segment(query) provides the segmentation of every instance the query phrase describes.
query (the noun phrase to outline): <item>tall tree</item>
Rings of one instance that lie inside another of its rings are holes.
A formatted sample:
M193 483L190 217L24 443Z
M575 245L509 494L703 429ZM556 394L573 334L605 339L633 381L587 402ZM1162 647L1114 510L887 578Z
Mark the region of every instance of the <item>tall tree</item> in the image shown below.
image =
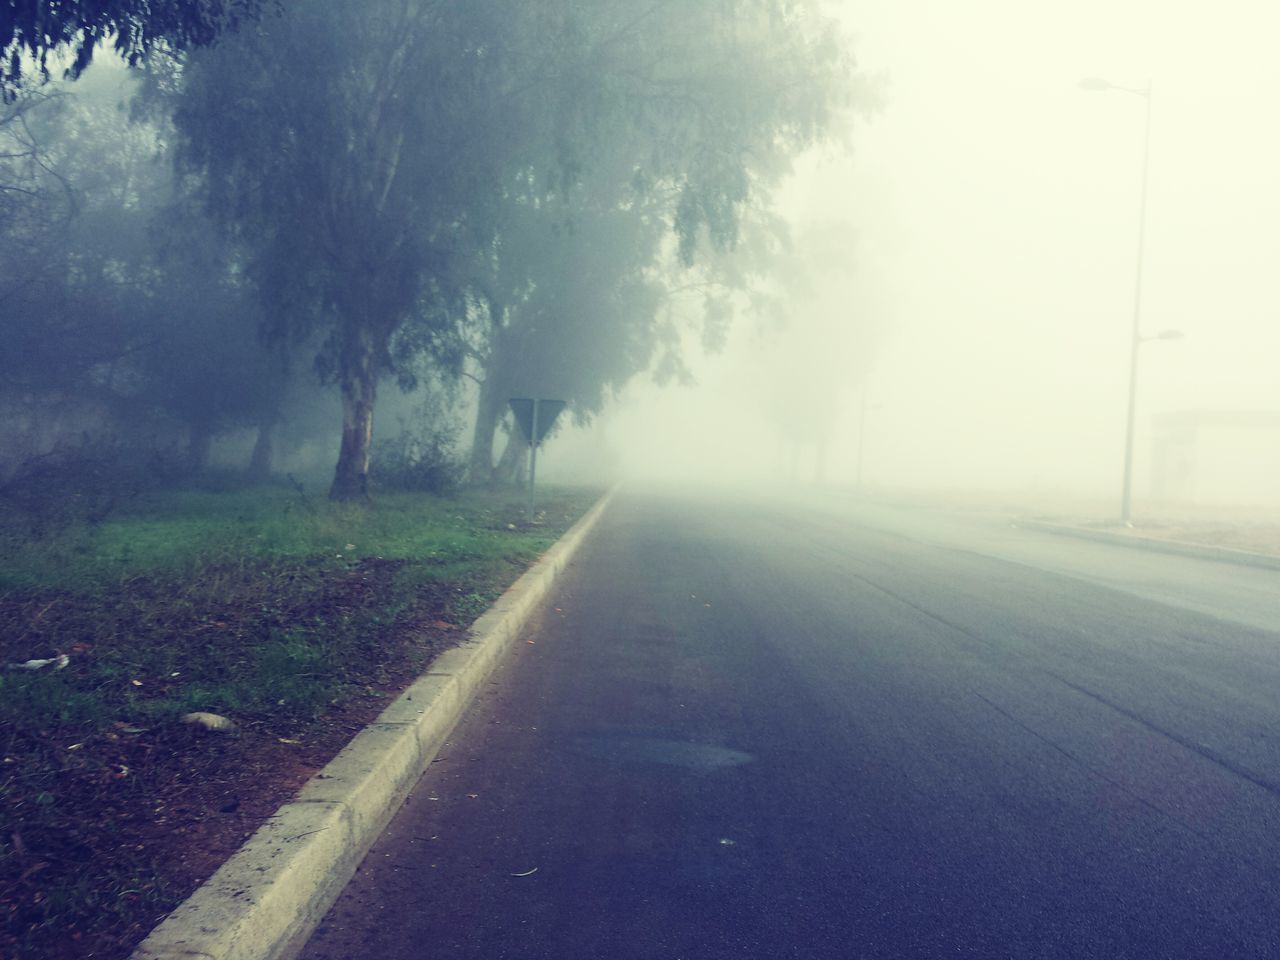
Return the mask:
M824 131L836 105L845 63L824 22L796 0L696 0L636 7L623 0L533 0L515 5L497 0L370 0L353 21L334 0L298 0L283 15L191 59L176 120L185 142L184 158L205 189L209 205L249 252L249 272L264 295L269 325L278 335L318 330L327 334L320 363L341 388L344 405L342 443L330 496L342 500L366 495L373 407L380 378L407 368L399 360L414 350L442 348L478 297L496 343L510 327L507 312L517 296L556 289L558 277L530 272L504 302L497 277L506 251L499 231L517 222L512 206L572 208L574 193L585 192L594 210L651 217L671 230L687 263L701 245L732 247L743 207L767 194L793 154ZM573 269L567 258L538 264L538 270ZM572 353L573 327L562 330L561 354Z
M0 342L14 360L5 364L8 382L44 388L104 386L104 377L130 349L138 278L130 271L146 241L138 199L147 190L139 181L139 161L147 148L138 134L121 121L107 84L95 84L75 92L28 91L6 109L13 122L0 125L8 142L0 177L0 204L9 208L0 220L0 305Z
M256 427L264 444L250 473L262 480L270 471L269 440L288 381L288 369L281 352L261 342L261 310L254 291L239 275L235 255L202 217L179 202L170 205L152 222L153 242L148 261L156 281L150 287L139 318L144 337L135 359L136 395L149 406L162 411L182 423L189 433L184 468L197 473L207 466L212 441L221 433L238 428Z
M810 4L751 0L657 4L638 9L605 1L573 10L575 86L588 91L560 120L556 136L571 175L556 184L525 180L508 191L509 212L481 264L479 325L471 349L481 384L471 462L472 477L489 477L495 426L510 391L551 390L571 398L580 416L596 411L607 393L656 360L659 375L679 372L679 334L671 321L676 290L699 290L704 330L713 342L727 321L734 295L754 278L728 254L738 246L744 212L766 221L772 190L789 168L791 157L823 136L835 133L855 78L835 32Z
M493 440L510 396L552 397L567 400L578 417L585 420L601 408L609 392L649 365L662 333L661 305L666 291L651 267L668 228L660 219L624 209L579 206L570 218L554 205L513 204L496 247L492 273L474 284L480 298L468 354L480 383L469 472L474 483L491 480Z
M811 221L800 227L790 248L781 258L778 287L782 315L772 330L763 331L763 344L754 357L755 381L762 386L754 392L759 420L774 429L794 475L800 459L812 457L814 482L824 482L829 449L839 446L838 419L848 391L865 387L884 329L884 318L871 307L865 280L857 275L857 235L851 224L838 221Z
M19 323L19 318L30 320L37 304L58 275L57 267L77 205L74 189L59 168L50 133L53 116L66 107L62 97L45 92L28 92L12 103L0 105L0 318L0 348L15 358L21 355L34 325ZM5 370L14 370L13 363L4 363Z
M256 337L258 306L237 271L234 256L198 211L175 198L171 164L164 162L164 124L131 121L123 106L134 87L123 70L100 70L63 92L26 91L5 115L16 118L0 170L0 204L11 198L14 216L0 222L0 264L0 347L5 353L6 387L40 397L38 417L55 423L61 413L92 402L118 434L135 438L147 435L162 420L170 434L184 426L189 433L189 466L202 467L212 438L220 430L267 420L279 393L282 370Z
M451 264L459 247L482 241L506 171L536 135L537 99L531 81L549 61L530 44L542 10L538 2L514 6L495 0L370 0L354 22L332 1L301 0L285 13L190 61L176 121L185 143L184 162L200 179L210 209L248 250L249 272L263 294L270 330L276 337L324 332L320 366L340 386L344 408L341 449L330 494L337 500L366 496L373 411L380 378L406 368L397 355L432 342L459 316L463 287Z

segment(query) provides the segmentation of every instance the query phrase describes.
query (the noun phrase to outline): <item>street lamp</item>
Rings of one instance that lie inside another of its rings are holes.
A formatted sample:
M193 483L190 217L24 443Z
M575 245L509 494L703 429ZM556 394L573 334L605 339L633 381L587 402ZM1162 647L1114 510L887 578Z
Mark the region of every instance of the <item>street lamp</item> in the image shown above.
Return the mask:
M1142 342L1151 339L1174 339L1166 334L1181 335L1174 331L1167 331L1154 337L1144 338L1140 333L1143 269L1144 263L1151 120L1152 83L1148 81L1145 87L1137 88L1118 85L1104 79L1093 77L1080 81L1080 87L1090 91L1127 93L1142 97L1146 104L1139 218L1139 226L1130 351L1130 367L1121 512L1121 522L1129 526L1131 519L1131 495L1136 393L1136 383L1139 348Z

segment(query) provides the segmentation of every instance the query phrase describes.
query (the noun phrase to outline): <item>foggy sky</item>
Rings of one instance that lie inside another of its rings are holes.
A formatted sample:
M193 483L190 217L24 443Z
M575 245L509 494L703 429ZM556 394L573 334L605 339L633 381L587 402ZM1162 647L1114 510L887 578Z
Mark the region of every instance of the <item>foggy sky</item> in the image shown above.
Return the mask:
M1055 4L1014 0L851 0L834 5L853 35L860 68L887 78L887 105L874 120L857 124L852 157L805 157L781 199L794 223L845 220L857 236L856 277L830 276L850 310L811 320L836 326L852 316L888 329L871 359L865 477L876 484L1066 490L1100 495L1119 490L1137 240L1144 101L1135 95L1080 90L1078 80L1096 75L1125 86L1154 83L1143 332L1179 329L1186 339L1141 347L1135 493L1145 491L1152 414L1182 410L1280 410L1280 290L1274 278L1280 249L1280 136L1273 115L1280 98L1280 64L1271 48L1280 31L1280 11L1260 0L1203 5L1107 0ZM761 383L762 356L778 356L777 345L740 324L726 353L694 363L702 388L659 393L639 384L604 426L632 469L694 474L730 463L764 476L777 465L775 447L752 404L762 392L806 379L799 356L773 364L774 384ZM827 479L848 483L854 474L861 388L854 370L839 409L839 443L831 452Z

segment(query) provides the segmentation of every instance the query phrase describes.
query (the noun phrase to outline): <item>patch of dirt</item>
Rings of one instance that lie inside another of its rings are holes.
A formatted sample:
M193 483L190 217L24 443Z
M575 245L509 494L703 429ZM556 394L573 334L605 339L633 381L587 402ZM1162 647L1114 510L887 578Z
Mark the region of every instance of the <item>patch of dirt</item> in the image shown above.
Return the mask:
M156 923L216 870L252 833L416 677L431 657L464 637L464 627L448 623L443 594L395 615L370 649L377 653L345 663L343 683L351 695L318 718L236 719L240 729L229 735L174 722L115 722L86 734L67 724L0 734L0 958L63 960L76 957L125 958ZM351 570L331 573L300 603L268 615L282 623L320 616L331 619L378 606L395 565L371 560ZM22 657L47 655L52 631L61 650L87 627L70 596L7 597L0 622L37 624L1 646L6 663ZM251 630L244 610L175 614L183 629L175 635L206 637L229 656L261 635L260 625ZM118 598L125 607L147 608L163 592L155 584L135 583Z

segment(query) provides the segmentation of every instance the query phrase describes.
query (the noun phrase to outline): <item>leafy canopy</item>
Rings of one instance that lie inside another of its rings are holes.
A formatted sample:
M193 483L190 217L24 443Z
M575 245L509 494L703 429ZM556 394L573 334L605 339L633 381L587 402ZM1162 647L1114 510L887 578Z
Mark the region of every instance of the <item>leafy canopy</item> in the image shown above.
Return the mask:
M92 62L97 45L108 41L131 67L157 47L177 50L210 45L226 32L260 15L267 6L279 7L279 0L12 0L0 7L0 94L7 103L14 98L33 69L40 78L50 78L49 58L65 52L71 55L65 73L76 79Z

